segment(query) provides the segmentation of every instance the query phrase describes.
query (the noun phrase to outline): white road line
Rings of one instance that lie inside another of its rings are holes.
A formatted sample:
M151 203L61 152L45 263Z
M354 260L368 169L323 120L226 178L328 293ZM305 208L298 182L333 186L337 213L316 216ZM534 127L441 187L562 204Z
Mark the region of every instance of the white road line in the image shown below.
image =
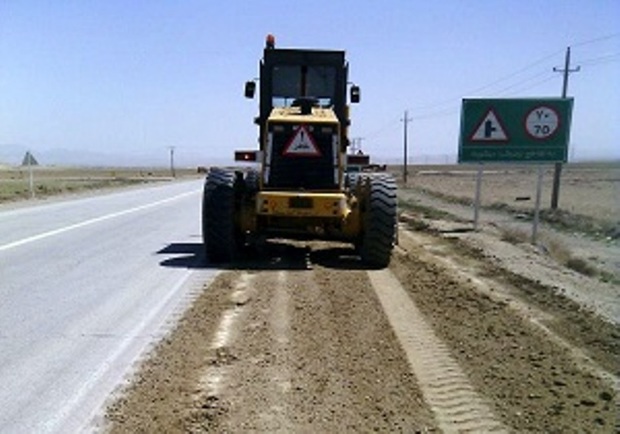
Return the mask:
M506 432L506 428L501 423L493 414L491 410L479 396L458 364L451 356L449 350L437 336L395 276L388 269L368 272L369 278L390 323L407 357L413 373L417 379L425 400L429 404L441 431L446 433L467 432Z
M194 270L187 270L168 293L130 332L117 347L115 351L92 373L88 380L83 383L69 400L64 403L62 407L57 412L54 417L47 421L41 432L50 433L60 432L64 431L63 426L88 395L116 364L115 362L123 355L134 342L135 338L143 334L145 330L151 326L153 322L164 310L178 292L186 283Z
M87 220L82 222L46 232L0 246L0 252L4 251L27 244L44 239L70 231L101 222L154 207L192 195L197 194L201 190L195 190L155 202L118 212Z

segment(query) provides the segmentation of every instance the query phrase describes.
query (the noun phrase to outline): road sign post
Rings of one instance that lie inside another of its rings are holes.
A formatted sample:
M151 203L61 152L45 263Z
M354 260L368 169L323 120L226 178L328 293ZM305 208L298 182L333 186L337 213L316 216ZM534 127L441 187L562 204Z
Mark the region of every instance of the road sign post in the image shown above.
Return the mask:
M474 231L478 231L479 223L479 212L481 192L481 185L483 170L483 166L481 163L478 167L476 179L475 201L474 204Z
M532 231L532 244L536 245L537 241L537 237L539 222L540 211L540 207L542 188L542 182L544 170L542 165L538 165L538 170L537 182L536 191L536 198L534 215Z
M463 99L461 115L461 124L458 155L458 163L477 163L479 166L476 184L474 218L474 230L478 229L480 194L483 163L534 163L539 164L538 172L535 216L533 225L532 242L536 244L543 170L541 164L548 163L566 162L573 103L573 98L527 98L525 99Z
M33 171L32 158L28 158L28 162L29 180L29 186L30 196L33 200L35 198L34 179Z

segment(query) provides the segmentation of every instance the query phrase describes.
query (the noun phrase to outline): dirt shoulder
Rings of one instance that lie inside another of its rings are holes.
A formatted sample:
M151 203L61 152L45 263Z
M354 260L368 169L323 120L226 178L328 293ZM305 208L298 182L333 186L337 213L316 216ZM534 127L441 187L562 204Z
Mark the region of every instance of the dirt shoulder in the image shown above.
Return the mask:
M286 432L433 431L434 423L404 356L374 294L365 271L355 266L355 262L340 261L338 248L320 246L312 251L303 246L274 247L268 260L246 264L239 270L224 273L208 288L186 314L176 329L147 360L127 390L108 410L110 432Z
M615 423L614 385L618 378L606 369L615 369L618 362L617 334L619 330L580 311L578 315L586 324L593 320L598 327L557 335L562 328L562 316L540 310L526 295L530 289L527 281L511 284L499 282L496 274L490 279L478 276L472 270L478 265L475 257L465 257L468 266L462 268L445 259L455 255L463 259L463 255L449 246L438 256L428 252L427 247L418 237L401 237L402 254L396 255L392 268L399 279L405 283L413 299L432 324L436 332L447 343L477 389L493 403L496 413L501 416L505 423L517 432L581 432L596 431L611 432ZM601 352L582 345L584 336L605 336L606 348ZM548 294L548 304L563 303L554 294Z
M481 210L479 231L473 232L473 211L471 207L433 196L416 189L400 191L402 212L409 215L419 227L448 238L459 239L462 244L484 256L489 263L563 294L588 309L592 309L609 321L616 323L620 322L620 249L619 240L595 240L580 233L559 230L547 224L541 224L537 247L531 244L532 222L523 219L520 214L491 210Z
M484 210L479 231L471 231L472 208L413 188L398 192L403 218L390 269L380 271L385 279L376 279L377 271L364 269L351 247L325 242L269 242L258 257L234 263L208 286L170 334L144 360L136 375L115 395L107 411L107 432L357 432L361 431L436 432L479 422L504 427L507 432L617 432L620 389L620 294L617 278L619 251L615 240L597 239L543 225L541 241L536 247L529 243L530 222L509 210ZM585 259L596 271L589 274L568 265L571 258ZM402 303L385 304L385 294L402 294ZM472 401L480 402L486 416L472 410ZM435 338L415 342L407 338L424 334ZM433 366L431 374L419 367Z
M270 244L259 259L234 264L233 269L224 272L208 287L184 316L175 330L146 358L137 374L107 410L108 432L349 432L370 431L439 432L437 404L429 405L428 388L448 390L440 402L455 420L476 420L477 415L466 411L456 391L454 368L437 362L432 354L449 354L455 359L475 391L509 431L550 432L613 432L617 418L619 328L574 305L566 305L566 297L526 279L510 280L510 274L488 266L487 258L437 233L403 231L388 274L392 272L441 341L435 348L420 347L420 357L439 369L430 385L423 385L417 377L376 296L377 290L350 248L328 243ZM569 321L578 325L575 330L565 327ZM543 300L531 295L546 291Z

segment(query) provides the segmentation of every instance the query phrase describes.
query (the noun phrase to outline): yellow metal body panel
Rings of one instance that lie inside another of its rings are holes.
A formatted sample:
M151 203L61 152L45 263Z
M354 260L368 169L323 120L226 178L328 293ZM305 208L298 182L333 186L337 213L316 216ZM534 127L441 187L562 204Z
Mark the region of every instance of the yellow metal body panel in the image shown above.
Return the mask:
M258 215L276 216L305 217L320 217L345 218L350 212L347 202L346 194L340 193L307 193L262 191L257 194L256 207L256 211ZM299 203L306 202L304 207L294 206L295 202Z
M274 123L281 122L291 122L303 124L338 124L338 119L332 109L325 108L313 107L312 109L312 113L307 115L301 115L301 107L282 107L280 108L273 108L269 117L268 122Z
M257 193L254 204L245 204L241 214L242 219L240 223L243 230L253 233L272 233L305 234L318 239L328 239L346 241L354 241L360 236L362 226L359 203L357 199L344 193L311 193L263 191ZM299 208L291 205L291 198L298 205L304 201L311 200L311 207L305 208Z
M345 190L339 191L288 191L263 189L262 178L261 184L252 204L244 205L242 227L249 232L288 234L306 234L311 237L348 241L357 241L362 229L361 215L358 199ZM273 108L267 121L267 131L270 124L307 125L312 133L312 128L331 128L336 141L334 151L335 168L341 180L344 172L344 152L340 142L341 125L333 110L329 108L313 107L311 114L301 115L301 107ZM269 135L265 135L264 147L265 153L262 157L263 164L268 167L270 148Z

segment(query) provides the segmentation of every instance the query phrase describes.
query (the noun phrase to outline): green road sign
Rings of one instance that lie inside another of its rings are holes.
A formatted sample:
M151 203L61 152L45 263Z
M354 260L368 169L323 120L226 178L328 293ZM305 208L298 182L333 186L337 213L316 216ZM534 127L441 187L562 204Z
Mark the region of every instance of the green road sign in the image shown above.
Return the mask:
M467 162L566 162L573 102L573 98L544 98L542 99L463 99L462 105L458 163Z

